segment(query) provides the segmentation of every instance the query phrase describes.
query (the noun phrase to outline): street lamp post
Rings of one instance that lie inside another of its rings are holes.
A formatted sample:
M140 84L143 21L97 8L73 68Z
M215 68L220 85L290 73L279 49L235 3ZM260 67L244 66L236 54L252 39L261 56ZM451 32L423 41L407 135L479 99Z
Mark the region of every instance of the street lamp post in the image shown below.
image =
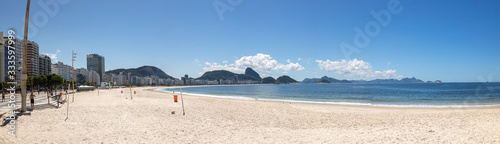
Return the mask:
M26 89L27 83L26 85L27 79L27 70L26 66L27 58L27 48L28 30L29 13L30 7L30 1L32 0L28 0L27 5L25 17L24 37L23 42L23 55L22 60L23 60L22 64L22 68L21 81L22 79L21 88L21 112L26 112L27 108L26 107Z
M74 61L76 61L76 57L77 53L76 54L73 50L72 53L72 80L73 88L72 92L73 90L73 95L72 102L74 102L74 93L75 95L74 87L75 89L74 80L75 75L74 72L75 72L74 67Z

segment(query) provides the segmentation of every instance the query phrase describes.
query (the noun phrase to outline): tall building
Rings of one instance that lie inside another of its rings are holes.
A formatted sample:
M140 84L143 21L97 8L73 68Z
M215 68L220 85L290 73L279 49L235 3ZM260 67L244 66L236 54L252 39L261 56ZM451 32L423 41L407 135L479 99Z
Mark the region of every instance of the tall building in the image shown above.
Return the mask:
M100 76L100 81L104 81L103 80L105 73L105 59L104 57L97 54L91 54L87 55L87 70L91 71L96 71L101 77Z
M100 75L95 71L90 70L88 76L89 74L88 81L91 82L97 82L95 83L100 84L101 80L100 82Z
M4 44L5 42L4 38L5 34L4 32L0 32L0 82L6 81L7 67L6 68L8 60L6 56L7 52L5 46L8 44Z
M85 82L89 81L89 71L84 68L79 68L75 70L75 80L79 82L82 82L81 84L85 83ZM83 75L83 80L81 81L80 80L79 78L78 80L78 75Z
M33 41L28 41L27 44L27 52L26 50L27 58L26 63L27 71L30 76L35 76L39 75L39 54L39 47L37 43Z
M51 74L52 72L52 68L51 70L52 65L50 57L46 55L40 55L39 58L39 75L44 75Z
M22 62L23 46L23 42L21 39L17 38L13 40L12 39L11 45L9 45L9 38L5 37L5 33L0 31L0 81L5 81L9 80L8 77L8 71L9 71L8 67L12 65L9 65L8 61L12 60L15 61L15 81L19 84L21 84L21 81L20 77L22 72ZM12 46L11 50L15 48L14 52L16 53L12 55L9 55L8 50L9 52L9 46Z
M62 77L64 79L68 81L71 81L72 79L72 67L61 62L59 62L53 65L53 73L58 75ZM76 76L75 79L76 81Z

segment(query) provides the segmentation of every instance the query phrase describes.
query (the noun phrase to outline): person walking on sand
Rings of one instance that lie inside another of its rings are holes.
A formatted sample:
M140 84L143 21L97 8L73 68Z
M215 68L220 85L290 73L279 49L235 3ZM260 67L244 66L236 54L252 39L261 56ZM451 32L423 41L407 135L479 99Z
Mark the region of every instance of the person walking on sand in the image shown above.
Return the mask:
M30 97L31 103L31 107L33 111L34 108L34 98L35 96L32 91Z
M2 89L2 102L6 101L5 100L5 93Z

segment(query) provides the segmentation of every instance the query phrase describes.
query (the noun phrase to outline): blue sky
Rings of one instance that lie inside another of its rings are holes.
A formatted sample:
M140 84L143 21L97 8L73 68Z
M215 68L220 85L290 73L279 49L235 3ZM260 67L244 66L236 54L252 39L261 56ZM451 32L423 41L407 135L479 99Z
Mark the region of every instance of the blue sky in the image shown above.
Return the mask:
M32 1L30 18L31 22L30 29L37 29L36 33L30 30L29 39L37 42L40 46L40 53L50 55L58 61L71 64L71 50L78 52L76 67L86 67L86 54L96 53L106 57L106 70L121 68L133 68L145 65L157 66L176 78L187 74L193 77L198 77L205 71L217 69L225 69L240 73L249 65L262 75L276 77L286 74L298 80L314 77L328 76L343 79L365 79L414 77L424 80L438 80L455 82L500 81L500 27L500 1L492 0L471 1L393 0L381 0L377 1L361 0L346 1L334 0L301 1L297 0L246 0L234 1L220 0L194 1L178 0L156 1L151 0L135 1L87 0L83 1L69 0L42 0ZM22 38L26 0L2 0L0 6L4 13L0 22L0 31L6 31L10 28L17 29L17 37ZM340 45L342 42L356 47L357 53L345 54ZM355 40L360 34L355 31L356 26L368 37L369 43L358 38L358 47ZM380 16L385 26L372 15L371 10L378 14L388 12L391 18ZM39 1L57 5L48 5L48 12ZM228 10L222 13L217 12L214 3L219 10Z

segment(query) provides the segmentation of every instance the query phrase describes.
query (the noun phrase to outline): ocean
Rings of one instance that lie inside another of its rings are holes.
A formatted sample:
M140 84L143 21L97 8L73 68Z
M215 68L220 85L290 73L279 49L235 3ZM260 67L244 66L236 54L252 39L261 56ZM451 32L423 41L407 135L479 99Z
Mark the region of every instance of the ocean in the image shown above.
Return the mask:
M183 94L199 96L253 100L301 103L320 104L363 106L386 107L430 108L461 108L484 107L500 107L500 83L378 83L376 84L301 84L259 85L238 85L216 86L206 86L182 88ZM179 94L179 88L157 89L160 91L170 93L174 92Z

